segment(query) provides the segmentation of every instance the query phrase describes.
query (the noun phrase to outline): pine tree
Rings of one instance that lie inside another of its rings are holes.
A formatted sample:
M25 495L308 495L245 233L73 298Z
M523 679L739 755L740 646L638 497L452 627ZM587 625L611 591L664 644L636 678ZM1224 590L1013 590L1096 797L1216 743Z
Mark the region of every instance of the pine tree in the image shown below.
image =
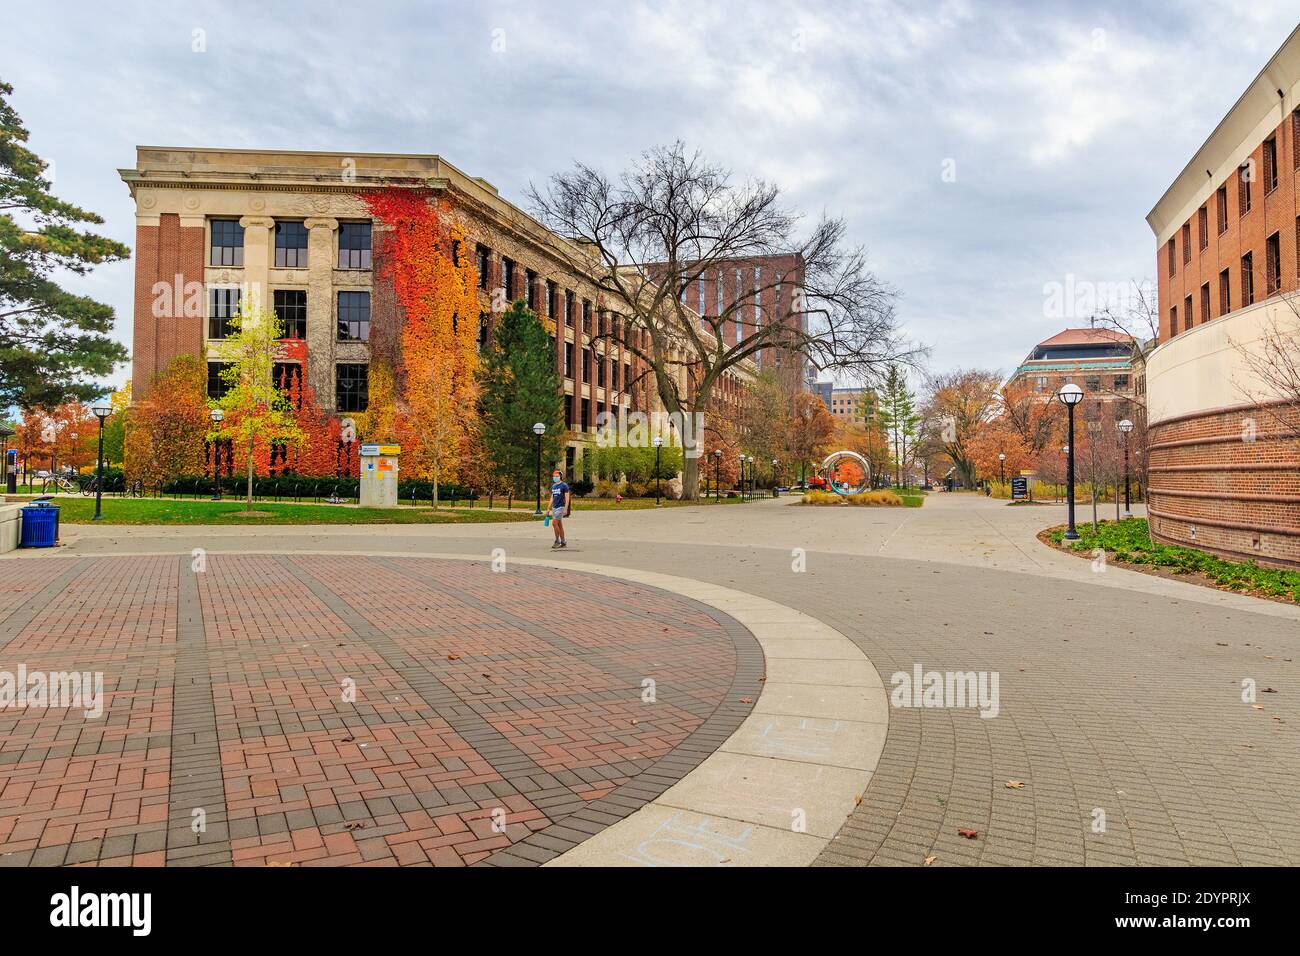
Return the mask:
M537 464L536 438L533 425L540 422L547 426L542 445L543 468L559 459L565 435L561 381L555 368L555 353L546 330L535 314L519 300L499 317L489 350L480 368L482 439L490 459L512 488L522 493L534 483Z
M896 365L890 365L887 371L883 389L879 397L878 408L879 421L893 447L896 486L902 486L903 473L909 460L910 443L915 439L919 419L915 406L915 397L908 387L906 378Z
M115 316L111 306L65 291L50 277L61 270L83 276L95 264L126 259L131 251L122 243L76 228L79 223L102 224L102 217L52 196L50 181L43 177L49 165L24 146L29 134L5 97L13 92L11 86L0 81L0 406L54 407L69 397L89 402L107 390L90 379L106 376L128 357L124 347L108 337Z

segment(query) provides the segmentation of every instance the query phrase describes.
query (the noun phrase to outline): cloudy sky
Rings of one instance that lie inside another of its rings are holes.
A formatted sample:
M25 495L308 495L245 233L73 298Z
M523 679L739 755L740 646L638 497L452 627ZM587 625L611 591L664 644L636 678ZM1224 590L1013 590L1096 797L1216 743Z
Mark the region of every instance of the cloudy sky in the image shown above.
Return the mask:
M541 2L210 2L99 3L26 4L2 16L0 71L41 155L54 162L57 193L103 214L113 237L134 242L134 209L115 169L133 165L135 144L437 153L522 204L524 188L580 158L614 172L647 146L681 138L744 177L765 177L783 186L790 205L814 218L823 211L846 218L853 240L867 248L872 268L899 293L898 312L908 334L932 348L931 366L1012 369L1034 343L1075 322L1051 313L1044 290L1069 281L1108 284L1152 277L1156 258L1145 214L1296 24L1295 2L1138 0L1074 2L643 3ZM123 262L74 284L118 308L120 340L130 344L132 265Z

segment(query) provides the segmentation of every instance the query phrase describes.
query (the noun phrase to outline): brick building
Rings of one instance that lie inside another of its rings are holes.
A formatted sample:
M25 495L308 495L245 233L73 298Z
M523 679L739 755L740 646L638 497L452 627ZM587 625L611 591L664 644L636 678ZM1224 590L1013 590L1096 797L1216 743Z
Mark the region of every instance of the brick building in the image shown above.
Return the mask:
M1153 538L1270 564L1300 566L1300 397L1259 370L1274 345L1300 352L1300 302L1290 301L1300 289L1300 195L1300 32L1297 28L1234 105L1146 218L1157 242L1161 344L1149 356L1147 370L1149 441L1149 510Z
M1065 329L1035 345L1010 378L1008 384L1022 385L1046 401L1052 400L1063 385L1071 382L1080 386L1089 400L1130 402L1139 386L1139 376L1134 374L1134 343L1131 337L1115 330L1087 327Z
M835 420L846 424L865 425L867 418L874 417L875 411L874 406L875 396L870 390L862 387L844 388L834 386L832 382L814 382L811 390L820 397Z
M135 277L133 395L144 398L155 376L181 353L206 357L211 391L217 392L228 318L246 295L278 313L286 328L283 356L275 371L277 382L305 381L325 410L341 415L367 408L371 319L395 308L393 293L375 280L372 258L379 230L358 195L387 185L427 187L447 201L467 232L466 253L477 257L483 342L491 331L493 290L504 289L509 300L524 298L551 329L571 433L566 459L572 467L595 430L598 414L627 410L654 411L661 407L652 381L630 349L602 334L620 328L620 319L606 304L592 277L601 265L592 258L592 274L572 267L590 256L501 197L488 181L465 174L438 156L285 151L138 147L135 168L118 170L135 200L137 217ZM720 401L738 402L749 370L741 368L721 382Z

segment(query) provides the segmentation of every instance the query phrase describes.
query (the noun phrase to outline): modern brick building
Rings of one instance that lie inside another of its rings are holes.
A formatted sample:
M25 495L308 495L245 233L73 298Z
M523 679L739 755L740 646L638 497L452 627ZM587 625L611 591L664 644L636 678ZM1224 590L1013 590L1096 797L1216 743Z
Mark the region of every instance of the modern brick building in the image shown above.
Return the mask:
M1091 327L1065 329L1035 345L1009 379L1009 384L1021 385L1050 402L1064 384L1071 382L1080 386L1089 400L1116 401L1130 401L1138 388L1140 376L1134 374L1134 343L1131 337L1115 330Z
M820 397L836 421L848 424L863 425L869 417L874 416L874 394L868 389L859 387L853 388L835 387L831 382L814 382L811 390Z
M135 168L119 170L137 205L133 395L145 397L154 378L178 354L206 357L211 391L217 391L228 318L246 295L277 311L286 328L283 356L274 373L286 385L296 377L311 386L321 407L340 416L367 408L371 322L396 307L391 290L376 281L372 258L380 226L372 222L359 194L388 185L426 187L446 200L467 231L467 253L475 255L479 277L482 339L491 331L493 290L504 289L508 299L523 298L551 326L571 430L568 458L571 467L595 429L598 413L659 409L658 394L640 362L627 347L602 335L621 321L607 306L590 274L572 268L590 255L547 229L504 198L484 179L468 176L438 156L285 151L138 147ZM738 402L751 369L741 368L721 382L719 401Z
M1153 537L1158 541L1191 545L1236 558L1300 567L1300 397L1262 370L1276 347L1296 360L1300 342L1300 264L1300 195L1300 28L1291 35L1208 138L1146 218L1157 240L1161 344L1149 356L1147 370L1149 441L1149 510Z

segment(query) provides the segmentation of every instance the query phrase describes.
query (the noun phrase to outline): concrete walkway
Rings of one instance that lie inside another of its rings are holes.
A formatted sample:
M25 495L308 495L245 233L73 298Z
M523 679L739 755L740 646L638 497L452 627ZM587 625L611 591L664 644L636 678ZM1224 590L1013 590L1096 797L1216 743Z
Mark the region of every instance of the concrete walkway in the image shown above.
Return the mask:
M271 529L78 527L68 529L70 554L214 551L383 551L394 554L502 554L649 571L725 587L795 609L841 633L866 655L889 691L895 675L966 673L999 678L996 717L971 706L891 706L884 749L860 803L818 857L822 864L949 864L1300 863L1300 686L1295 663L1300 647L1296 608L1118 569L1095 573L1090 562L1044 548L1034 537L1040 528L1064 521L1063 506L1019 507L959 494L929 496L923 509L814 509L771 499L750 505L574 515L569 552L548 555L549 534L534 525ZM1243 701L1243 681L1254 682L1256 702Z

